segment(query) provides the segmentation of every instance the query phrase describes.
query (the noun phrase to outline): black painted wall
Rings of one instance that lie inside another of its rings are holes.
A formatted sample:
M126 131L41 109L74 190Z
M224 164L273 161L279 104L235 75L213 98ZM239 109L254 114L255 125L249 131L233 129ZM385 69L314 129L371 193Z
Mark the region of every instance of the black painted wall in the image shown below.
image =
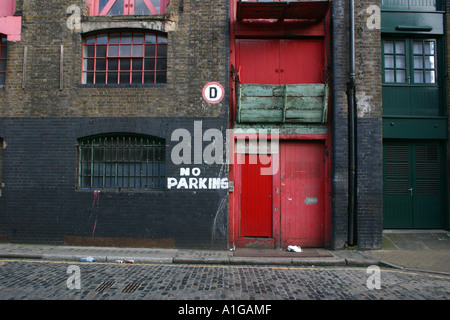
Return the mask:
M64 244L66 236L89 237L158 239L172 241L175 247L218 248L227 248L228 189L202 190L173 189L161 191L101 191L97 202L93 190L77 190L77 139L88 135L112 132L127 132L142 133L166 138L166 176L179 177L179 167L201 168L201 177L226 178L228 170L221 165L174 165L171 161L170 155L172 147L180 142L171 140L172 131L181 127L193 132L194 120L202 121L203 132L210 128L216 128L223 124L221 119L145 118L9 118L0 120L0 134L8 145L3 151L3 168L5 185L0 200L0 236L8 236L11 242Z

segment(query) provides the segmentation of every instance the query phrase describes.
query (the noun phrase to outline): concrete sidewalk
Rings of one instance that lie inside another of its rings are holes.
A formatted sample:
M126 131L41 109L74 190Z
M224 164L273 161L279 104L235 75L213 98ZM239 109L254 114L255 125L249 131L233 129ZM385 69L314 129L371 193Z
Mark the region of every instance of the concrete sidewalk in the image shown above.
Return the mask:
M424 271L444 273L450 274L450 231L444 230L385 230L383 233L383 250L372 251L374 255L387 265L394 267Z
M380 260L376 260L367 252L362 253L352 252L342 256L336 251L330 251L323 249L317 249L322 252L327 252L326 256L300 257L293 252L291 257L278 257L277 250L261 249L250 249L255 252L250 256L240 255L236 257L235 253L241 249L231 250L200 250L178 249L138 248L96 247L61 246L11 244L0 244L0 258L7 259L31 259L77 261L86 257L93 257L98 262L110 262L117 263L121 261L133 260L133 263L168 264L212 264L255 265L326 265L330 266L339 265L367 265L378 264Z
M86 257L94 257L97 262L126 263L127 259L137 263L162 264L189 264L256 265L314 266L360 266L379 265L397 268L450 274L450 231L437 230L427 231L392 231L386 230L383 235L383 250L344 250L304 249L304 256L294 253L280 252L280 250L266 250L255 249L248 251L241 251L250 249L222 250L199 250L144 248L91 247L35 245L13 244L0 244L0 258L7 259L34 259L49 260L76 261Z

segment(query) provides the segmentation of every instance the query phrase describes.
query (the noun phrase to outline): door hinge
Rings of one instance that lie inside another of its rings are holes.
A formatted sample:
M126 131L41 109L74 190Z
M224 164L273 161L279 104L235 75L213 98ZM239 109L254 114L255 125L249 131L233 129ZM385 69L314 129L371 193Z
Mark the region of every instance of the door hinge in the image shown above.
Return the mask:
M228 192L230 192L230 193L234 191L234 181L229 181L228 184Z

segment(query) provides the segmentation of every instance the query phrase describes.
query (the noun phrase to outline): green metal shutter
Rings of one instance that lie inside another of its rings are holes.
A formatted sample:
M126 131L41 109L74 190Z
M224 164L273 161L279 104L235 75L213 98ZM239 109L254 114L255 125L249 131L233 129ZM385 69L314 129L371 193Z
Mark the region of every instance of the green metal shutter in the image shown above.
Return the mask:
M443 148L439 142L414 140L416 141L389 141L384 143L384 156L383 167L384 175L383 208L384 228L443 228L444 221L445 196L446 192L444 180L445 174Z

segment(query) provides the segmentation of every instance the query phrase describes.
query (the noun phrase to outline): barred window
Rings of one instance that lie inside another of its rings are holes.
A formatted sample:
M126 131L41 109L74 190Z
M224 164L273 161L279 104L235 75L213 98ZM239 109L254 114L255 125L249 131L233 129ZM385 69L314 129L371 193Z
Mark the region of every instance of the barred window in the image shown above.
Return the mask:
M167 37L160 34L148 32L108 32L84 37L83 42L83 73L82 84L145 84L166 83L167 63Z
M78 164L78 185L80 189L140 189L159 190L165 188L165 140L160 138L145 135L128 134L93 136L78 140L78 153L79 157Z
M5 85L6 73L7 53L7 40L6 36L0 34L0 86L4 86Z

